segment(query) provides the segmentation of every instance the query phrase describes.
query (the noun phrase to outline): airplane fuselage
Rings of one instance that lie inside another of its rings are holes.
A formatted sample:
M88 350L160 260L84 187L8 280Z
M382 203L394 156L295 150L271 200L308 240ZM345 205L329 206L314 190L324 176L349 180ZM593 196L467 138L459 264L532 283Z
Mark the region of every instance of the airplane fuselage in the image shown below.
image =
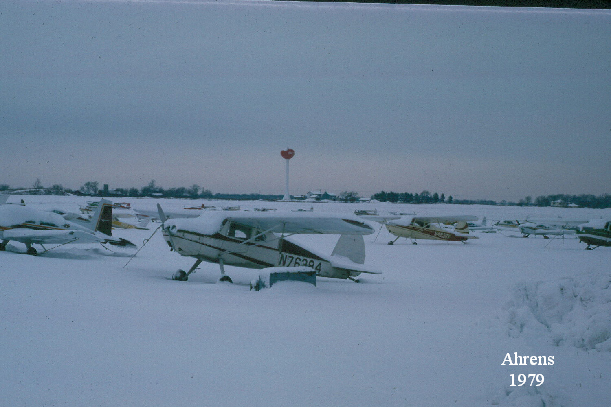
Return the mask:
M472 237L455 234L451 232L429 227L429 228L419 226L414 224L407 225L385 224L389 232L396 236L414 239L440 240L447 241L456 241L460 242L465 241Z
M220 232L210 235L184 230L177 230L169 232L164 229L164 237L170 247L180 254L213 263L256 269L261 269L271 267L309 267L316 271L318 276L345 279L358 276L360 272L333 267L328 260L286 239L278 237L271 233L263 234L254 238L229 236Z

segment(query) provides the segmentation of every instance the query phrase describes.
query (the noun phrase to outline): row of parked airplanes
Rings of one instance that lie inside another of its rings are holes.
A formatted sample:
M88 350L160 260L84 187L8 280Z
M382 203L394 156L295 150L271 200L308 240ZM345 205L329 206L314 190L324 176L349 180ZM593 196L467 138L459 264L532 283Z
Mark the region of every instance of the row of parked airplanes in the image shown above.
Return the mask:
M113 204L105 199L92 203L79 214L57 210L49 211L37 210L23 203L7 204L8 195L0 196L0 251L5 251L10 240L25 244L27 254L35 255L39 253L33 245L40 245L45 252L49 250L46 246L73 243L96 243L121 247L136 247L133 243L121 238L117 239L112 236L112 228L146 228L149 221L153 219L161 221L160 229L170 249L184 256L195 258L194 264L188 271L180 270L173 275L174 280L187 280L203 261L217 263L221 269L221 280L232 281L225 273L224 265L260 269L277 267L307 269L314 271L317 276L355 280L361 273L376 274L382 273L365 266L365 244L363 236L377 232L368 221L377 222L387 229L395 237L390 246L400 238L411 239L414 245L420 239L462 242L478 238L469 231L493 232L510 228L520 230L523 236L540 235L546 238L573 232L590 249L601 246L610 246L610 221L560 220L502 221L489 226L484 218L480 224L477 217L468 215L450 216L415 216L411 214L398 214L380 215L375 211L356 211L354 215L315 213L312 209L281 213L271 211L249 212L234 208L215 211L206 206L187 208L182 212L168 213L158 203L156 212L134 211L125 203ZM289 238L296 234L334 234L340 236L330 255L321 255L298 244Z

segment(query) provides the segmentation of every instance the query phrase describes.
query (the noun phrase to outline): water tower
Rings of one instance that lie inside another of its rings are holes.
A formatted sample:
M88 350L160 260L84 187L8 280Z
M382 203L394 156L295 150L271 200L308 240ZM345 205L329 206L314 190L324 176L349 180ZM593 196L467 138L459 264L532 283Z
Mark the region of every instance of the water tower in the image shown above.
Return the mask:
M295 151L292 149L287 148L289 149L285 150L281 150L281 155L286 161L286 189L283 201L290 201L289 186L289 160L295 155Z

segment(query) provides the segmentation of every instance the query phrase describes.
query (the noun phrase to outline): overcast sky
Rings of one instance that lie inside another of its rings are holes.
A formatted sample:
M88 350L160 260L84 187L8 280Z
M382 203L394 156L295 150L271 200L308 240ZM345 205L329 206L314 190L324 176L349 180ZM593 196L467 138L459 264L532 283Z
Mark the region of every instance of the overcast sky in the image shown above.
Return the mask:
M292 195L318 189L337 193L348 190L368 196L379 191L416 192L427 190L466 199L518 200L529 195L610 193L611 156L610 11L561 10L231 1L1 1L0 10L0 184L30 187L38 177L44 186L59 184L76 189L89 180L116 187L142 187L153 179L164 188L198 185L216 192L284 194L285 166L279 152L289 147L297 151L290 163Z

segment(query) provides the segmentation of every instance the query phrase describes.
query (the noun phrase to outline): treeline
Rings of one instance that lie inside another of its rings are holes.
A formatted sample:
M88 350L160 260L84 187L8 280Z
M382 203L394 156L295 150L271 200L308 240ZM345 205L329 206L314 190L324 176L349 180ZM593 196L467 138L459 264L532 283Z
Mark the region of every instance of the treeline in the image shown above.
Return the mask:
M107 184L101 185L96 181L89 181L76 190L64 187L60 184L56 184L49 187L44 187L38 178L31 188L23 188L11 189L9 185L4 184L0 185L0 191L4 191L13 194L30 194L53 195L72 195L95 196L118 197L161 197L184 198L213 198L214 196L210 190L203 189L199 186L194 184L190 187L182 187L165 189L157 185L153 179L148 185L141 188L123 188L109 189Z
M100 189L100 184L96 181L87 182L77 190L72 190L57 184L50 187L44 187L38 178L32 188L11 189L9 185L0 184L0 192L15 194L78 195L104 197L147 197L234 200L247 200L251 201L260 200L276 201L282 199L283 195L214 193L195 184L190 187L164 188L158 186L154 180L142 188L124 188L110 189L106 183ZM485 200L470 200L458 199L436 192L432 194L427 189L419 193L399 193L391 191L382 191L371 196L372 200L383 202L417 204L433 204L437 203L524 206L531 206L546 207L553 206L560 207L611 208L612 200L610 194L594 195L574 195L560 194L544 196L539 196L534 199L528 196L516 202ZM362 201L358 193L353 191L346 191L336 195L324 195L318 198L328 201L348 202L352 203Z
M282 199L283 195L248 194L214 193L195 184L189 187L164 188L156 184L155 180L151 180L149 184L140 188L123 188L109 189L108 184L101 185L96 181L89 181L76 190L65 188L59 184L52 185L51 187L44 187L38 178L31 188L22 188L12 189L8 184L0 184L0 192L7 192L11 194L54 195L70 195L100 197L137 197L179 198L200 199L237 200L268 200L273 201Z
M396 203L423 204L439 203L460 204L498 205L519 206L529 206L548 207L552 206L561 207L578 207L602 209L611 207L612 202L610 194L603 194L598 196L592 195L570 195L562 194L543 196L539 196L534 200L530 195L516 202L508 202L504 200L500 202L492 200L472 200L454 199L451 195L445 200L445 195L436 193L432 194L426 190L420 193L404 193L388 192L382 191L371 196L373 200Z
M559 194L557 195L539 196L531 203L531 197L527 197L519 202L519 205L534 205L539 207L556 206L566 207L567 206L575 206L589 208L611 208L611 198L610 194L603 194L599 196L591 195L567 195Z
M401 203L423 204L438 203L453 203L453 197L449 196L446 200L445 194L431 193L425 189L422 193L410 193L406 192L404 193L388 192L382 191L371 196L372 199L382 202Z
M318 2L322 1L329 2L341 2L368 3L412 4L449 5L484 6L507 7L532 7L555 8L593 9L611 9L610 0L308 0Z

